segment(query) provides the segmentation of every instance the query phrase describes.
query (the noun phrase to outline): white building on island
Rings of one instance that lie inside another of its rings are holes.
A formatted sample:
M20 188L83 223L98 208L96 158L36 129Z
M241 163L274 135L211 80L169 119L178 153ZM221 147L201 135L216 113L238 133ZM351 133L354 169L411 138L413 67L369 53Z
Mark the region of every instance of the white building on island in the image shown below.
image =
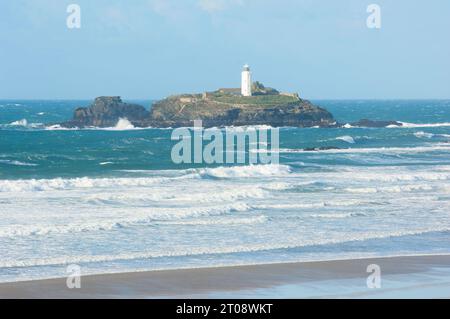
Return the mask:
M246 63L243 68L241 80L241 95L244 96L252 96L252 90L251 86L252 86L251 76L251 72L249 67Z

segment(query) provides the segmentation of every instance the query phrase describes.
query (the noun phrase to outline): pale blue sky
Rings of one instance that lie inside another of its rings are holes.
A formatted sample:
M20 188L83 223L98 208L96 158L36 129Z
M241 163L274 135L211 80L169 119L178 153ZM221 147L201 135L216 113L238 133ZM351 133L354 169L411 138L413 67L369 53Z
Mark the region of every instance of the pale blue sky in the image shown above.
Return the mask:
M376 98L450 98L450 0L419 1L415 0L345 0L341 1L287 0L12 0L1 0L0 5L0 98L90 99L102 95L121 95L124 99L145 98L161 98L170 94L211 90L221 87L239 87L241 67L246 63L250 64L255 80L284 91L299 91L302 97L315 99ZM378 30L366 28L366 7L372 3L380 4L382 11L382 28ZM82 28L69 30L66 26L66 7L72 3L80 4L82 11Z

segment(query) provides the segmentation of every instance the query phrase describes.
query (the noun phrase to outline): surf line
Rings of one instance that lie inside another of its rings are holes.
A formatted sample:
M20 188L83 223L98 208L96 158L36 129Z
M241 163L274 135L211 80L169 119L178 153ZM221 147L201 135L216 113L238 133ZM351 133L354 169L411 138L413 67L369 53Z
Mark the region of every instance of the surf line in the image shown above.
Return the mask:
M195 120L193 128L177 128L172 131L171 141L179 141L172 147L171 156L173 163L178 164L202 164L200 163L211 164L279 164L279 129L277 128L231 128L227 127L223 130L218 128L213 128L205 129L202 125L202 120Z

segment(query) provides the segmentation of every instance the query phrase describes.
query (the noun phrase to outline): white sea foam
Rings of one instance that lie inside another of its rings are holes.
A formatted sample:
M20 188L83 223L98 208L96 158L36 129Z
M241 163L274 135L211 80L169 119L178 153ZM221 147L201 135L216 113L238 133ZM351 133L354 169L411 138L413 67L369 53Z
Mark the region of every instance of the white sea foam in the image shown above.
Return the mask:
M58 130L78 130L78 128L67 128L60 126L62 125L56 124L54 125L45 126L44 130L51 130L49 131L53 130L57 131Z
M391 186L395 186L391 183L399 182L435 181L446 181L450 180L450 171L448 170L448 166L434 166L427 169L409 169L408 167L386 166L381 169L377 167L370 168L368 167L354 168L356 167L341 166L343 167L338 167L336 171L328 172L312 172L308 174L308 178L313 178L318 180L339 181L347 181L352 184L357 181L364 182L365 186L369 182L389 182ZM421 184L412 184L416 186Z
M430 146L404 147L391 147L369 148L352 148L340 149L318 150L290 149L283 148L278 150L278 152L283 153L339 153L374 153L387 154L416 153L420 153L438 151L450 151L450 145L436 145ZM275 149L271 151L276 151Z
M433 232L446 232L450 231L450 227L446 226L436 226L432 227L425 227L408 230L382 231L367 231L360 233L343 234L340 238L331 239L327 238L295 240L289 240L283 243L252 244L240 245L234 245L225 247L215 246L207 247L185 248L180 250L175 247L167 247L164 252L158 251L149 251L130 253L121 253L109 255L80 255L76 256L70 255L46 258L32 258L16 260L10 260L4 257L0 262L0 268L12 268L74 264L117 261L125 261L166 257L175 257L220 254L225 254L274 250L283 249L291 249L303 247L320 245L335 244L356 241L363 241L371 239L379 239L412 235L418 235Z
M34 236L43 236L53 234L61 234L87 232L102 231L106 231L128 227L144 226L167 221L181 223L179 221L188 223L193 221L183 221L184 219L191 218L218 216L235 212L243 212L251 209L248 205L241 203L234 203L234 204L180 208L152 208L138 209L134 208L133 213L128 213L124 212L119 216L106 218L97 218L93 217L89 220L76 221L69 224L54 224L50 225L44 224L22 225L11 225L0 227L0 237L7 238ZM249 223L249 221L244 220L243 223ZM212 225L215 220L210 220ZM234 224L238 223L235 219Z
M25 162L14 160L0 160L0 164L4 164L16 166L38 166L38 164Z
M247 126L228 126L224 128L226 131L233 132L240 132L251 131L264 130L268 130L273 129L273 127L268 125L251 125Z
M0 192L40 191L55 190L61 190L81 188L82 189L107 187L130 186L138 186L142 187L155 185L160 183L173 181L179 179L208 178L208 177L228 179L233 178L265 177L278 176L285 176L291 172L291 168L287 165L267 164L269 165L255 165L224 167L195 169L179 170L177 176L170 177L162 176L131 178L91 178L87 177L66 179L62 178L48 179L1 180L0 181ZM164 175L164 170L159 172Z
M416 128L435 127L448 127L450 126L450 122L434 123L414 123L402 122L398 122L402 124L402 126L399 127L401 128ZM400 126L395 126L395 128L400 128L398 127ZM388 126L388 128L391 128L391 126Z
M290 166L286 165L270 164L265 165L253 165L239 166L227 167L207 168L198 170L201 176L206 176L218 178L237 178L254 177L275 176L279 176L288 175L291 171Z
M257 224L267 222L268 218L266 216L260 215L261 216L249 217L227 218L222 218L218 217L213 219L205 219L187 220L171 221L161 222L161 224L166 225L187 225L191 226L198 225L238 225L253 224Z
M361 206L362 205L371 205L376 204L375 202L366 200L359 200L347 199L345 200L332 200L315 202L297 203L270 204L264 204L252 205L251 207L255 209L267 209L271 210L275 209L280 210L306 209L316 208L335 207Z
M387 172L383 173L368 170L366 171L350 173L346 177L353 180L370 181L394 182L405 181L445 181L450 180L450 174L443 172L425 172L421 171L417 172L412 171L410 172L405 171L395 172ZM329 175L330 177L334 176L338 179L340 175L343 179L345 173L333 173Z
M336 140L340 140L344 141L348 143L354 144L355 143L355 139L354 141L353 137L346 135L347 136L342 136L336 137Z
M45 126L45 130L66 130L73 131L71 130L78 131L76 130L95 131L97 130L102 131L117 131L138 130L157 129L159 128L147 127L135 127L130 121L125 118L120 118L117 123L114 127L86 127L82 128L76 127L69 127L71 128L63 127L58 124L53 125ZM167 128L161 128L161 130L165 129Z
M418 131L420 132L415 132L414 135L418 138L431 138L435 136L435 134L431 133L424 132L422 131Z
M263 196L262 190L282 190L303 185L314 184L315 180L329 179L342 180L349 178L353 180L394 182L403 181L440 181L450 180L450 170L445 166L437 167L430 171L417 171L398 168L390 169L386 167L382 170L362 168L356 169L351 169L344 167L339 167L339 171L329 172L293 173L291 167L287 165L270 165L239 166L181 170L177 171L154 171L153 176L133 178L128 177L118 178L72 178L5 180L0 180L0 192L27 192L61 190L101 188L134 187L145 187L160 186L188 179L216 178L225 179L243 179L252 178L254 184L246 190L241 189L242 194L252 194L256 196ZM266 182L259 185L255 183L255 178L281 178L290 176L302 177L307 180L299 184L278 181ZM225 189L224 195L228 194L231 199L239 195L232 192L228 193ZM34 165L31 163L10 163L8 160L7 164L18 165Z
M22 120L18 120L10 123L9 125L14 126L21 126L25 127L29 124L28 123L27 119L20 119Z
M46 191L53 190L63 190L81 188L81 189L126 186L139 186L143 187L153 185L167 179L163 178L92 178L84 177L82 178L65 179L63 178L47 179L7 180L0 180L0 192Z
M434 137L437 137L450 138L450 134L445 134L431 133L420 131L419 132L415 132L414 135L418 138L426 138L430 139Z
M361 217L366 216L365 214L361 213L322 213L320 214L311 214L310 217L318 218L333 219L337 219L353 217Z
M414 184L412 185L400 185L396 186L376 187L358 187L360 188L353 187L345 188L345 192L346 191L353 193L378 193L382 192L387 193L395 193L418 192L431 191L435 189L430 185L420 185Z
M130 130L135 128L133 124L126 118L120 118L117 123L115 127L112 129L119 130Z

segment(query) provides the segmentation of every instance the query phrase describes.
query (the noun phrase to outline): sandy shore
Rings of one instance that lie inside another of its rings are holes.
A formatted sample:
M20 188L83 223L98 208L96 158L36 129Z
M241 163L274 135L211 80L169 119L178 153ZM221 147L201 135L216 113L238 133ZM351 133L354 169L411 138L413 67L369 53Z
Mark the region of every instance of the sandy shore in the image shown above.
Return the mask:
M209 268L126 273L82 276L80 289L67 289L65 278L0 284L0 298L186 298L247 297L251 298L268 297L276 298L321 297L346 297L367 298L382 296L405 297L415 288L419 294L424 291L424 297L433 297L427 291L440 291L439 297L450 297L450 255L389 257L328 261ZM367 268L371 264L380 265L384 287L380 289L369 289L366 284Z

